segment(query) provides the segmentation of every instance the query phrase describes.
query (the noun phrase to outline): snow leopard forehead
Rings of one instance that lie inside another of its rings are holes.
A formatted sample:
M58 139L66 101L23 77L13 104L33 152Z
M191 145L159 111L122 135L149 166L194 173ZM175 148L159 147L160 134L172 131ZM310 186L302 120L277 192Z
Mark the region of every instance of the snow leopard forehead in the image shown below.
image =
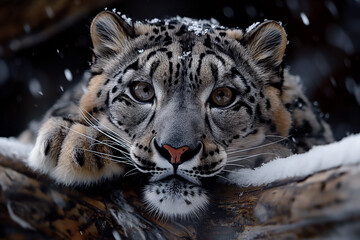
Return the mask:
M203 36L207 34L220 34L221 38L227 35L233 38L240 40L243 35L243 31L238 28L228 28L221 25L216 19L212 18L210 20L198 19L177 16L172 18L164 19L160 19L156 18L151 20L140 21L136 21L134 24L135 29L137 29L137 34L144 34L150 30L150 29L160 27L159 32L155 29L155 33L160 33L165 31L169 31L171 33L175 33L175 35L179 37L186 33L191 34L195 37Z
M186 27L186 31L195 33L197 35L203 35L210 31L211 32L215 30L226 29L226 27L220 25L220 24L217 20L213 18L209 20L199 19L195 19L186 17L182 17L178 16L173 18L163 19L161 20L157 18L150 20L146 20L141 23L145 23L158 26L180 25L184 25Z

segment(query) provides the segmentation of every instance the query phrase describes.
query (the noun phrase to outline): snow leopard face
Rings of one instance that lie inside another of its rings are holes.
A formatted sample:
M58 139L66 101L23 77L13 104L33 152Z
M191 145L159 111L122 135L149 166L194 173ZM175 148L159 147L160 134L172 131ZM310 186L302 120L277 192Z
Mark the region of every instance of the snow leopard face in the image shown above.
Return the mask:
M267 21L244 33L238 29L227 29L214 22L201 21L185 18L175 18L162 21L136 22L127 21L112 12L102 12L96 16L91 25L91 35L94 47L94 58L91 70L93 75L87 87L87 92L81 96L78 110L52 116L41 130L35 147L30 158L30 165L48 173L60 182L68 184L85 184L124 174L128 171L125 165L131 165L148 182L144 187L143 197L150 210L164 217L184 217L196 214L209 203L209 197L202 183L208 179L218 177L226 178L226 173L237 167L255 167L275 157L288 155L297 148L282 141L292 129L292 114L297 110L286 108L286 103L294 101L290 95L306 100L300 90L296 91L286 82L281 64L287 41L285 31L277 22ZM311 108L304 108L305 116L312 118ZM321 124L317 123L310 131L321 131ZM58 121L62 121L66 128L59 127Z

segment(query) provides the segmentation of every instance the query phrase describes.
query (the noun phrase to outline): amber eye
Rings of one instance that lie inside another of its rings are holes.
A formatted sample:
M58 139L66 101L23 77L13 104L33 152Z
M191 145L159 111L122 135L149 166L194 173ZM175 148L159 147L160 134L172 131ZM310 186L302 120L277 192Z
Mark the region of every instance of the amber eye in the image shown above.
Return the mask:
M233 93L231 89L226 87L221 87L214 90L211 95L211 99L215 106L222 107L229 105L232 102L233 98Z
M135 84L132 89L133 96L138 100L143 102L147 102L153 99L154 95L154 89L151 84L144 82L139 82Z

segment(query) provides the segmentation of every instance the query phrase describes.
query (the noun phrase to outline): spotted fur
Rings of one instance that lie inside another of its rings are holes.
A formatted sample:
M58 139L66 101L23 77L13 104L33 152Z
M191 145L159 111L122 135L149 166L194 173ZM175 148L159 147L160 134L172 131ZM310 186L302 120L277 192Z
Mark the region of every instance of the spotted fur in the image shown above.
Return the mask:
M29 159L30 166L51 176L59 182L68 185L91 184L109 178L118 177L136 170L149 182L144 188L144 201L153 212L170 217L196 214L208 204L209 198L202 186L203 181L216 176L224 177L232 169L242 167L256 167L272 159L306 151L316 144L324 144L333 140L329 127L316 113L312 105L303 93L299 79L291 75L283 66L282 61L287 42L286 34L282 26L274 21L265 21L248 32L223 27L214 21L200 21L187 18L129 22L114 13L106 11L98 14L92 22L91 31L94 55L91 71L92 76L70 92L65 94L49 111L40 130L33 150ZM232 100L225 106L216 105L211 97L214 90L223 87L232 90ZM154 89L154 97L148 101L140 101L134 94L134 85L141 82ZM185 153L181 153L181 161L169 154L183 147ZM168 152L165 147L172 146Z

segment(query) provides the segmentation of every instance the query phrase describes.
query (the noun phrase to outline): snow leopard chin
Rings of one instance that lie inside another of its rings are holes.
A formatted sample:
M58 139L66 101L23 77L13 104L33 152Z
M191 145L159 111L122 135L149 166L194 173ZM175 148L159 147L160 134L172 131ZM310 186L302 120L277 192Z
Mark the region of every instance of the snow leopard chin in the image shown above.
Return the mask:
M186 182L176 178L171 178L171 179L154 182L145 186L143 193L144 201L150 213L161 220L177 219L186 220L190 219L194 217L199 217L199 214L206 209L209 203L208 192L201 187L188 182Z

